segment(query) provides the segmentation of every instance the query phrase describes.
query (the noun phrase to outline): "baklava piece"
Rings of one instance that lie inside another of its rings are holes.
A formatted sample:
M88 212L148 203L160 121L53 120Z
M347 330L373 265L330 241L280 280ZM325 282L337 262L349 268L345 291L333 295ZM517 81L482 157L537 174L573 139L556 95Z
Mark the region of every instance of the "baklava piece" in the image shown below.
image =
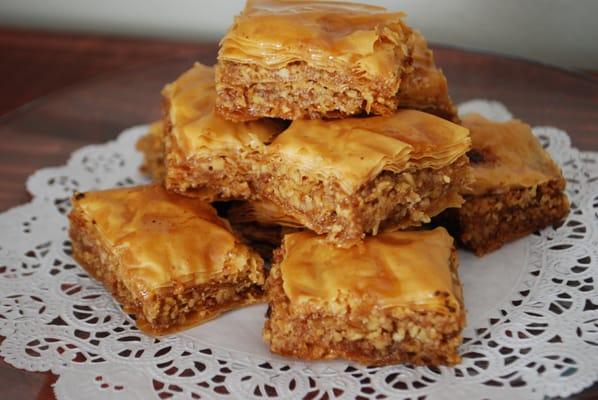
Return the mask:
M320 234L326 234L329 240L342 247L348 247L362 239L366 233L375 234L380 230L401 229L422 225L447 208L460 206L463 200L460 194L470 178L469 165L466 153L470 148L469 131L465 128L435 116L414 110L402 110L388 117L352 118L337 120L296 120L268 146L258 174L252 183L258 199L272 202L298 223Z
M503 244L559 222L569 214L569 203L565 192L565 181L559 168L542 147L529 126L518 120L499 123L490 121L476 114L471 114L463 118L463 123L471 132L472 150L468 153L472 167L474 182L466 192L464 204L459 210L452 210L442 217L464 245L480 256L500 248Z
M72 199L73 209L70 215L70 234L74 257L90 274L107 288L122 305L125 311L135 314L137 326L148 333L159 335L187 328L210 319L228 310L264 300L263 286L265 279L262 259L234 236L228 223L217 216L215 210L208 204L167 192L159 185L150 185L137 187L75 194Z
M249 0L245 9L222 40L216 70L217 111L229 120L245 121L268 117L292 120L344 117L359 114L389 114L396 110L399 102L397 95L405 76L411 72L413 44L412 31L402 21L403 13L392 13L383 8L351 3L323 1L269 0Z
M165 143L165 152L166 166L165 185L170 191L208 201L240 199L248 198L250 194L247 172L252 163L252 155L259 153L271 139L285 127L279 121L265 120L242 123L236 123L228 121L214 113L215 96L213 68L196 63L192 68L163 89L166 128Z
M164 178L165 174L164 155L165 151L164 146L164 125L160 120L151 124L147 133L138 140L135 147L143 154L143 161L140 170L154 181L157 182L162 182Z
M343 358L371 365L384 365L402 363L426 365L454 365L460 361L458 349L465 320L461 286L458 275L458 262L452 239L442 227L431 231L394 232L366 238L363 242L349 249L340 249L310 232L293 233L285 236L282 247L275 252L275 261L266 284L269 307L263 335L272 352L307 360Z

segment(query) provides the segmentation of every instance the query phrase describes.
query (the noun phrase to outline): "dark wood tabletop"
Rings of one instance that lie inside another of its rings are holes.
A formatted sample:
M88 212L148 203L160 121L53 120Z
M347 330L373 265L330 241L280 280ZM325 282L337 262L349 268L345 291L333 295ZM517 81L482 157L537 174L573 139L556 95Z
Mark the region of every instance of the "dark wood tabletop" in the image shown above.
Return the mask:
M3 81L0 102L0 212L30 199L23 184L28 176L41 167L64 164L71 152L79 147L112 139L124 128L156 119L160 116L160 88L196 61L213 64L218 46L214 43L173 42L154 40L91 36L0 29L0 75ZM434 45L437 61L446 73L454 100L458 102L473 98L488 98L503 102L515 116L535 125L555 126L567 130L577 148L598 151L598 81L590 75L503 56ZM17 370L0 359L0 399L53 399L52 383L57 379L50 372L38 373ZM575 400L598 399L598 383L570 399Z

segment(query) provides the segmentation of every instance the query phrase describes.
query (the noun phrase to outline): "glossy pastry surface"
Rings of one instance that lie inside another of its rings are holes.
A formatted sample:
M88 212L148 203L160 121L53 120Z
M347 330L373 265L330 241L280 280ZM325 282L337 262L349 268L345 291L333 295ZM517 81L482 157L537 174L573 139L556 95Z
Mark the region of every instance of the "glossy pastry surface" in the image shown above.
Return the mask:
M219 60L242 62L270 68L280 68L297 61L320 68L343 68L352 67L371 75L396 75L397 60L407 58L409 51L407 44L412 31L402 23L403 13L389 13L383 8L351 3L324 1L256 0L248 2L244 12L236 18L235 23L221 42ZM396 51L399 45L402 51Z
M326 179L334 176L347 192L352 192L384 170L400 172L412 167L421 168L440 168L452 163L468 151L471 143L467 129L446 120L423 112L412 110L401 110L391 116L364 118L350 118L339 120L298 120L293 122L289 128L276 138L267 151L280 154L284 159L295 162L303 169L310 170Z
M186 283L190 281L197 283L205 282L222 270L226 256L235 247L235 238L226 222L218 217L213 207L206 203L167 192L159 184L133 188L117 189L81 194L75 198L78 205L96 227L108 247L112 248L119 260L121 278L129 288L143 296L149 294L152 290L177 282Z
M406 306L419 305L441 310L450 296L452 304L458 305L457 296L449 266L454 241L442 227L431 231L397 232L380 234L374 237L368 237L360 244L348 249L340 249L326 242L325 239L309 232L301 232L286 235L283 242L285 256L280 264L284 290L291 303L333 301L338 297L343 295L374 298L380 307Z

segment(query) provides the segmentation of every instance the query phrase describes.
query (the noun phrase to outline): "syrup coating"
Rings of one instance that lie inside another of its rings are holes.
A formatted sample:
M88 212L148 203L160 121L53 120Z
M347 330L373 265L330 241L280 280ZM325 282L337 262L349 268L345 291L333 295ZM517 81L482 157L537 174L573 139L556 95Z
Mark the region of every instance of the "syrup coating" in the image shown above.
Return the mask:
M471 145L468 129L435 116L415 110L401 110L393 115L367 118L350 118L339 120L296 120L272 142L267 151L278 154L285 159L298 164L301 168L325 179L336 178L344 189L350 194L384 170L400 172L412 167L419 168L440 168L452 163L467 152Z
M362 243L348 249L341 249L326 242L324 238L307 231L285 235L283 240L284 258L280 264L283 281L283 288L291 303L316 302L330 302L341 296L367 297L375 300L376 305L383 308L388 307L417 305L440 309L448 300L457 305L456 294L458 289L453 287L452 275L449 266L454 241L444 228L437 228L431 231L393 232L366 238Z
M403 14L387 12L385 8L350 3L330 1L264 0L249 0L242 14L236 18L235 23L222 40L218 59L259 65L268 68L281 68L293 62L305 62L310 65L324 69L353 68L367 74L396 78L399 65L406 61L410 52L408 45L412 31L402 22Z
M469 114L463 118L463 125L470 129L472 140L472 150L469 154L471 162L474 181L471 187L471 194L477 195L502 192L518 187L529 187L541 184L554 179L563 180L560 169L542 147L539 141L533 134L530 126L518 120L513 120L506 122L492 122L477 114Z
M137 296L146 297L154 290L167 286L190 282L197 284L205 282L221 272L227 255L235 248L236 240L227 222L219 218L211 205L168 192L159 185L149 185L130 188L116 189L78 194L74 199L75 205L81 208L86 216L97 228L106 246L112 248L119 261L119 274L127 288Z

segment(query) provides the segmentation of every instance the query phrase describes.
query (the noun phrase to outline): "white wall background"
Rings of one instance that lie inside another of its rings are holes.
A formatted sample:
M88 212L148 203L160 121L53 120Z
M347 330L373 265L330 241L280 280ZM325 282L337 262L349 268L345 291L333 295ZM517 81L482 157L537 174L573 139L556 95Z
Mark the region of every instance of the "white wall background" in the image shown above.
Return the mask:
M511 54L567 67L598 69L598 0L360 0L368 3L382 5L393 10L402 10L408 12L408 22L423 31L430 41L440 43L494 51L507 54ZM7 26L34 27L73 31L139 35L155 37L180 38L203 41L216 40L223 34L231 22L233 16L242 9L245 0L0 0L0 25Z

